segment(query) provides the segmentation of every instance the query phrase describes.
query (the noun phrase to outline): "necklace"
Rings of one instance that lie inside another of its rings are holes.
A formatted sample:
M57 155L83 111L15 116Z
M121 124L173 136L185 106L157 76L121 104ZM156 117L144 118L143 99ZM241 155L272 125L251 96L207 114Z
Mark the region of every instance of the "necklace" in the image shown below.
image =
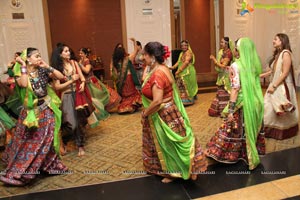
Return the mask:
M74 70L73 71L73 67L70 63L66 63L68 64L64 65L63 73L67 76L70 76L74 74L73 72Z
M36 74L37 72L37 70L29 72L30 75L32 76Z
M39 79L38 72L37 68L36 70L29 72L30 79L34 81L35 82L37 82Z

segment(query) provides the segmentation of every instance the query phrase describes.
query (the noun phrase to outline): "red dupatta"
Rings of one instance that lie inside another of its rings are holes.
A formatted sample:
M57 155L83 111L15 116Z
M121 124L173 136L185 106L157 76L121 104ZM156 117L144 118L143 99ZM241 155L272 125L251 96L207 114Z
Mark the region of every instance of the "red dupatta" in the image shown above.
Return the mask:
M89 91L87 87L85 86L83 92L78 92L79 90L80 84L82 83L80 79L76 81L76 85L75 100L75 109L77 110L81 109L85 109L85 114L87 118L95 109L92 104L92 99ZM72 60L71 63L74 67L75 65L75 73L78 74L78 67L79 67L77 63Z

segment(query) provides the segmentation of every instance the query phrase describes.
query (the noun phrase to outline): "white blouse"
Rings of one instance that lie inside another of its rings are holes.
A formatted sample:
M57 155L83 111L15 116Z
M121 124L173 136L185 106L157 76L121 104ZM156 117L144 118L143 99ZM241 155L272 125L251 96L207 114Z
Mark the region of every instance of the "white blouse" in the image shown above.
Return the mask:
M240 86L240 81L238 65L237 66L236 62L235 62L231 64L229 71L230 79L231 83L231 87L237 89L239 89L241 85Z

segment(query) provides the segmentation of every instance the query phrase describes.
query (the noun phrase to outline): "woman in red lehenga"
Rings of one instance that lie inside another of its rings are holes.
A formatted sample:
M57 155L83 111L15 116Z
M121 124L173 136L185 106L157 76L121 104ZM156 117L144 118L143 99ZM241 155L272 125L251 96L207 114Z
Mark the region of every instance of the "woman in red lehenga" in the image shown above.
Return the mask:
M109 116L109 112L111 111L118 106L121 100L121 98L118 93L107 85L103 83L94 75L93 70L93 66L92 66L88 57L91 53L89 49L84 47L80 49L79 54L80 58L79 63L80 66L84 76L85 76L87 87L91 93L92 99L93 104L96 109L96 110L90 118L89 116L89 123L93 128L93 124L98 123L99 120L103 120L108 118Z
M7 146L2 158L7 165L5 172L0 178L0 180L6 184L18 186L24 185L34 178L42 171L52 174L60 174L66 171L67 167L59 160L59 139L58 134L61 123L61 111L59 110L60 100L52 89L48 86L49 77L56 79L60 79L64 77L60 72L51 67L42 60L39 51L34 48L26 48L20 57L16 58L17 62L14 67L14 74L16 78L16 89L23 104L13 137L11 141Z
M141 100L141 95L138 90L139 89L136 89L141 87L139 80L136 74L136 72L132 63L135 56L135 54L128 55L123 47L119 47L115 49L113 56L113 74L115 74L117 78L116 84L117 90L120 95L122 99L119 106L118 107L118 112L119 114L126 113L132 113L138 110L142 103Z

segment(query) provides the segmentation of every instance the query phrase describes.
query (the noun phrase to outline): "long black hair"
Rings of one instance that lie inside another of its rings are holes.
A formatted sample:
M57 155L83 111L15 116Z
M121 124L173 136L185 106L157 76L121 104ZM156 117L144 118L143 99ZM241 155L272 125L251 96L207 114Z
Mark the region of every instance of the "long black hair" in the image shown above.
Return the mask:
M84 47L80 48L80 50L81 51L88 57L91 53L91 49L89 48Z
M122 47L117 47L119 48L115 48L112 59L113 59L113 66L117 68L118 68L118 64L121 60L122 63L126 55L126 52L124 48Z
M228 49L230 49L230 43L229 45L230 40L229 37L223 37L223 39L224 39Z
M51 60L50 62L52 67L63 73L63 63L64 65L63 58L62 60L61 54L66 46L67 48L68 46L62 43L58 43L56 47L53 51L51 56Z

